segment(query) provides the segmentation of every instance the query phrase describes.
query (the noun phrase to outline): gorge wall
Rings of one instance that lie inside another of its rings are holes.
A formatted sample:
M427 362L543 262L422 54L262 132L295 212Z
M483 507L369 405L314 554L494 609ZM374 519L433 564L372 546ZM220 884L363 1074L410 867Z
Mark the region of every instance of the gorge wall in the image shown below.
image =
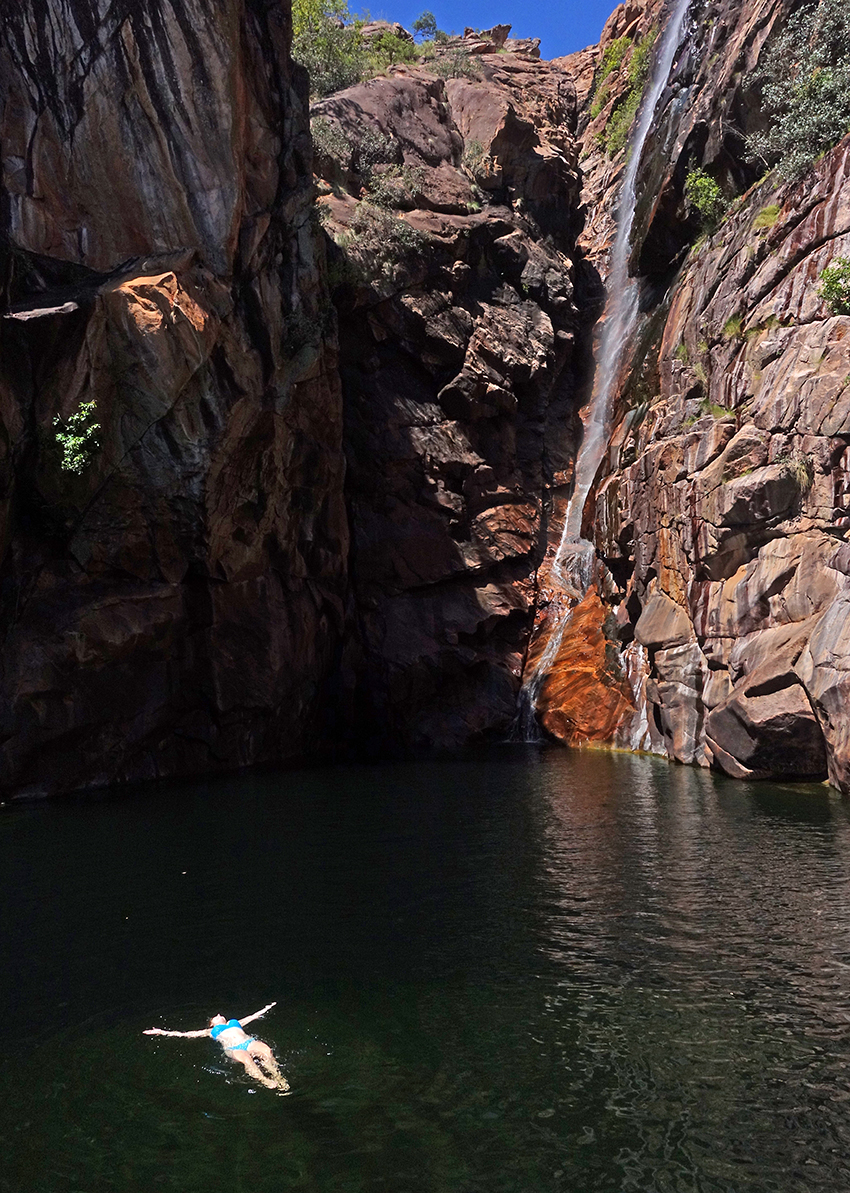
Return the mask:
M833 261L850 253L850 138L845 138L796 184L767 176L747 161L741 135L757 128L761 115L746 82L767 39L793 6L767 0L747 7L724 3L693 8L691 31L660 113L655 149L642 165L645 205L633 249L633 270L643 278L646 313L628 374L624 377L608 454L585 525L599 552L598 580L580 609L541 698L541 717L550 730L567 741L601 739L744 776L823 777L850 791L850 723L848 719L848 448L850 444L850 318L832 314L818 294L818 275ZM706 166L736 199L716 232L698 239L683 192L687 170ZM585 193L591 201L611 169L591 138L607 117L604 109L586 129ZM616 724L600 732L583 717L588 682L605 700L618 699ZM604 204L588 220L583 242L591 256L605 256L611 215ZM620 9L606 37L639 34L658 9ZM586 640L594 635L606 645L605 665L588 666ZM587 55L576 58L573 69L588 73Z
M336 288L346 426L347 490L351 523L356 688L361 697L361 740L405 750L455 747L510 732L536 601L536 576L549 537L553 491L563 491L570 480L578 430L575 415L586 355L587 293L594 286L575 250L579 188L575 90L566 72L537 60L533 49L511 49L505 26L492 39L471 40L470 74L444 80L426 65L392 69L389 75L351 88L313 105L323 227L340 247L330 267L343 277ZM381 255L395 237L396 251Z
M0 766L4 791L29 794L301 758L339 749L381 753L453 748L510 733L521 685L544 649L559 596L550 568L570 491L625 153L603 142L635 82L629 65L665 17L660 0L621 4L597 47L548 64L503 26L462 40L463 69L407 64L312 105L313 148L306 76L291 60L288 4L269 0L24 0L0 31L1 278L0 361ZM741 139L762 120L748 77L791 0L696 2L643 164L632 268L641 279L643 320L619 392L611 443L584 520L598 556L593 586L573 615L537 707L544 728L566 742L611 742L742 775L822 775L850 789L850 720L846 711L850 413L848 316L830 316L816 295L819 271L850 249L850 142L841 143L796 185L759 180ZM717 232L702 238L683 186L693 165L708 168L735 201ZM98 449L77 473L63 466L60 435L78 409L95 402ZM600 89L600 66L613 42L627 51Z
M0 321L0 593L0 772L4 791L37 793L304 756L319 745L325 688L336 669L344 622L348 537L343 491L342 404L333 342L325 337L326 295L319 244L310 222L312 187L306 75L289 60L289 6L265 0L23 0L4 19L0 43L3 317ZM56 423L94 400L101 448L80 474L62 467Z

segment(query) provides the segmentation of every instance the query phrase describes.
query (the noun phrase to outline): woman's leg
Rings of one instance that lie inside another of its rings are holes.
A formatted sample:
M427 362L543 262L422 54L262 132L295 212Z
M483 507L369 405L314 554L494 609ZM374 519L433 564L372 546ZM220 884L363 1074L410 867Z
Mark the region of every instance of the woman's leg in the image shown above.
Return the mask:
M255 1062L257 1062L264 1067L274 1080L279 1089L289 1089L289 1084L280 1072L278 1064L270 1047L262 1041L253 1040L247 1050Z
M236 1060L244 1066L248 1075L259 1081L265 1086L272 1089L279 1088L279 1083L268 1076L262 1070L255 1062L245 1049L237 1052L227 1052L231 1059Z

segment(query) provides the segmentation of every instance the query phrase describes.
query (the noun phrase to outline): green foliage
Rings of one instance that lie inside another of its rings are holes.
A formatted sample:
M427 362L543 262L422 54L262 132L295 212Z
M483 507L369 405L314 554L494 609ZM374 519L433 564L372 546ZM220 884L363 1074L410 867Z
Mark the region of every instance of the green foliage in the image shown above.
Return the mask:
M480 141L473 139L465 144L462 159L462 163L465 168L474 178L481 174L489 173L490 163L490 155L486 153Z
M605 147L609 156L614 157L624 148L640 104L642 94L641 90L633 90L628 92L624 101L612 114L608 121L605 131Z
M312 96L322 97L379 74L392 64L416 61L420 55L419 48L388 29L367 42L360 36L365 20L352 14L346 0L292 0L293 24L292 55L309 71Z
M844 257L837 257L833 263L821 272L818 294L828 307L833 315L845 315L850 314L850 258Z
M387 209L412 209L415 205L415 197L421 191L424 180L424 170L420 167L389 165L378 171L372 171L369 193L370 202Z
M82 403L77 411L64 420L58 416L54 417L55 441L61 452L60 466L62 470L79 475L83 473L93 461L99 449L100 445L97 433L100 429L100 424L94 421L96 414L96 404L93 399L90 403Z
M650 68L652 48L656 37L655 29L649 31L633 49L627 73L629 88L622 101L609 118L604 132L604 145L609 156L614 157L625 147L642 99ZM622 38L608 46L609 51L621 41L626 42L626 49L620 54L619 48L614 58L618 70L630 44L626 38Z
M618 72L631 46L629 38L622 36L609 44L603 54L596 83L597 87L610 75Z
M610 84L607 82L596 90L593 102L590 109L591 119L596 119L600 114L606 105L610 97Z
M347 231L337 239L337 243L344 252L353 271L365 281L396 281L401 274L422 265L429 238L414 228L403 219L369 202L364 201L358 204Z
M763 207L756 217L753 223L753 228L757 230L770 229L775 226L781 212L781 208L779 204L773 204Z
M657 31L654 27L646 34L636 46L629 63L628 74L628 79L632 88L638 88L642 91L649 75L652 51L657 35Z
M678 361L684 364L687 364L689 360L689 351L687 345L683 340L678 345L674 353L674 358Z
M370 77L380 73L393 64L416 62L421 55L418 47L388 30L369 40L364 56L363 75Z
M741 338L743 331L743 320L740 315L736 315L729 318L724 325L722 329L722 335L724 339L728 340Z
M478 79L479 75L478 69L473 62L470 54L461 47L456 47L441 55L437 60L433 68L434 72L445 79L466 77Z
M722 406L713 403L707 398L703 398L700 403L700 409L704 415L710 415L717 420L724 418L729 414L729 410Z
M309 72L312 95L321 97L350 86L362 79L366 62L365 52L360 33L361 22L355 22L348 8L347 0L292 0L293 26L292 54Z
M436 20L432 12L426 10L413 22L412 29L413 34L421 40L426 41L435 40L439 31L437 27Z
M752 135L747 139L750 152L770 166L778 164L781 174L790 179L799 178L812 164L817 157L838 142L850 128L850 7L845 0L812 0L792 14L781 34L772 40L750 82L761 87L767 130Z
M329 120L323 117L316 117L311 120L311 132L316 156L320 158L331 159L343 170L348 170L351 166L354 146L349 138L337 122Z
M354 148L353 159L354 167L361 176L367 187L371 185L374 172L377 167L397 162L398 151L394 142L382 133L367 128L360 136Z
M727 203L719 185L707 172L700 168L691 170L686 177L684 191L685 199L698 211L702 228L709 230L717 226L727 209Z

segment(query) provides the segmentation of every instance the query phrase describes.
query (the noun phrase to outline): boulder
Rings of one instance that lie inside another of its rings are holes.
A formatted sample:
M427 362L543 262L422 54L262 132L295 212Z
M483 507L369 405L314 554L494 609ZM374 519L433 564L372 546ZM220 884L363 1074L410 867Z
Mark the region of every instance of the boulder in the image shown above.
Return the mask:
M734 777L773 778L823 778L827 772L827 757L824 736L801 684L793 684L764 695L750 695L746 687L735 691L729 699L709 713L706 722L706 739L717 765Z
M368 42L385 35L391 35L404 42L413 44L415 40L412 34L398 22L389 22L385 20L368 21L360 30L360 35L363 40Z
M820 619L796 665L796 670L810 697L826 741L830 782L845 794L850 794L850 680L850 594L844 592L828 607Z
M694 630L687 612L663 592L657 589L650 596L635 627L635 637L638 642L650 648L668 647L681 645L695 639Z

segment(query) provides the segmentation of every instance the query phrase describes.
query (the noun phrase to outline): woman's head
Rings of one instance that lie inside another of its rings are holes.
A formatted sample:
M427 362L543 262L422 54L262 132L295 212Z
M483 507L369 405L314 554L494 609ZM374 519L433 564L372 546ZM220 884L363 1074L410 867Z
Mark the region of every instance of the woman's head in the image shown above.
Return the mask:
M221 1014L218 1014L210 1019L209 1024L211 1028L218 1025L222 1025L227 1022Z

